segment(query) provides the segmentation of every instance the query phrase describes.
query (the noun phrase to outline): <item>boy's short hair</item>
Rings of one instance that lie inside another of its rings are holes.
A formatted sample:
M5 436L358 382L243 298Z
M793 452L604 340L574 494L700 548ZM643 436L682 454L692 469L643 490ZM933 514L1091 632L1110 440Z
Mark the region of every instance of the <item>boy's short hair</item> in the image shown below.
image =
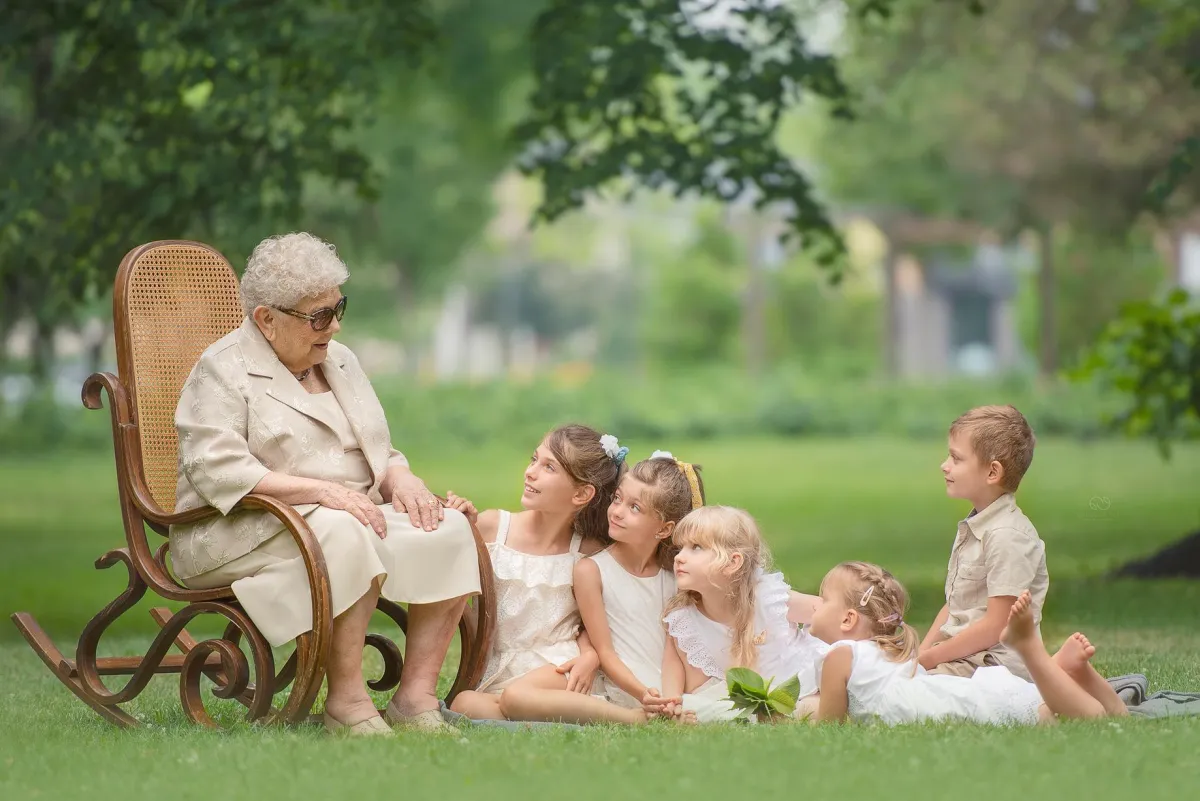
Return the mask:
M974 408L963 414L952 423L949 430L950 436L962 432L968 434L972 449L985 465L997 460L1004 469L1002 487L1009 492L1015 492L1032 462L1036 442L1036 438L1026 418L1012 405L989 405Z

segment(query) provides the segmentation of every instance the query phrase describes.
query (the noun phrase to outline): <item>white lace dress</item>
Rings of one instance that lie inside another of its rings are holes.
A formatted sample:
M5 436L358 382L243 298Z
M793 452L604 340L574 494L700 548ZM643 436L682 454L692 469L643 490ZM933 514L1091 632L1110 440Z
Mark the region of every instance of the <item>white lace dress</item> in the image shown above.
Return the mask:
M663 609L677 589L673 572L664 569L650 577L634 576L624 569L608 551L604 550L590 557L600 570L604 609L614 650L623 663L647 688L661 688L662 661L666 638L661 622ZM632 709L641 707L641 698L634 698L601 672L593 688L593 693L619 706Z
M495 541L487 545L494 573L497 605L497 627L488 661L478 691L498 694L516 679L547 664L559 666L579 655L577 639L581 626L581 619L573 591L573 569L580 557L581 535L574 535L567 553L552 555L531 555L514 550L505 544L512 517L508 511L501 511Z
M775 687L794 676L800 680L802 698L818 691L817 667L829 646L787 620L790 588L780 573L769 573L759 570L756 576L755 593L755 622L757 650L757 664L751 667ZM700 722L728 720L738 716L727 699L725 673L731 666L732 630L727 626L712 620L692 606L674 610L664 618L668 632L691 665L709 677L705 684L682 697L684 709L694 712Z
M848 684L848 715L856 722L874 722L890 725L928 721L957 720L996 725L1035 725L1038 721L1038 712L1043 700L1035 685L1013 674L1001 666L981 667L969 678L950 675L930 674L918 666L914 676L913 662L892 662L874 641L841 641L830 647L849 646L852 650L852 669Z

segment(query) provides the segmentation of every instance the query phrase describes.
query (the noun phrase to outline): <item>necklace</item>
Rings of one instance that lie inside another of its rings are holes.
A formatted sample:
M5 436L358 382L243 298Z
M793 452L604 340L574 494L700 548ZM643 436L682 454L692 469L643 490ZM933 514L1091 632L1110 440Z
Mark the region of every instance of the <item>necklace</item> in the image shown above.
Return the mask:
M311 367L300 372L299 374L293 373L293 377L294 376L298 382L302 382L313 372Z

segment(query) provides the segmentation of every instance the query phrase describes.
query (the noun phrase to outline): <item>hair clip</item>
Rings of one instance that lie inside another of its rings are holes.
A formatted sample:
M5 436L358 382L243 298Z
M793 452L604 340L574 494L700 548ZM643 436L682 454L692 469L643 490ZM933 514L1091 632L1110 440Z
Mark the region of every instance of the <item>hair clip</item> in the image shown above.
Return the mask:
M874 584L870 584L861 597L859 603L859 607L865 607L873 595L874 588Z
M617 437L609 434L606 434L600 437L600 444L605 452L618 466L623 463L629 451L629 447L619 446L619 442Z

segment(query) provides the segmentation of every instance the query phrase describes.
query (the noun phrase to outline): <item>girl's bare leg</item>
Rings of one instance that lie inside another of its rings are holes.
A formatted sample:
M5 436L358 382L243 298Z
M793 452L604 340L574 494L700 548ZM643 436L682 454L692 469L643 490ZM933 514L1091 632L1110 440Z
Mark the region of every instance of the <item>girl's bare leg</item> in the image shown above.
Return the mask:
M1106 707L1081 686L1046 650L1037 634L1032 615L1030 595L1026 590L1013 605L1006 628L1001 635L1001 641L1015 649L1023 659L1049 711L1057 715L1070 718L1093 718L1106 716ZM1085 661L1095 650L1089 646L1091 653L1087 653L1078 640L1069 637L1062 650L1067 652L1062 659L1069 664L1081 659Z
M567 690L567 676L558 673L553 664L538 669L520 678L506 689L500 700L500 709L507 718L514 720L561 722L584 724L602 722L637 724L646 722L646 716L642 709L625 709L600 698Z
M1053 658L1081 687L1104 706L1106 713L1111 716L1125 716L1129 714L1128 709L1112 687L1089 661L1096 651L1086 636L1077 632L1071 635Z
M501 711L500 701L501 695L497 694L473 691L463 691L456 696L450 705L450 709L471 719L480 720L501 720L506 719Z

